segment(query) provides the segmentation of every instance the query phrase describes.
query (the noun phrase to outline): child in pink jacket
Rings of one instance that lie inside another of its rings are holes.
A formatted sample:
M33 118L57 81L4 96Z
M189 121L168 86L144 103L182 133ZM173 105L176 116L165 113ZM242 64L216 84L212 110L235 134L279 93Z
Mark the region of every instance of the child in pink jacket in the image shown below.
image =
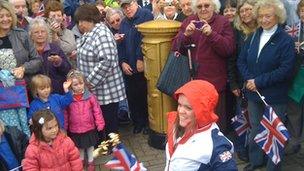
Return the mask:
M88 91L85 87L85 80L83 75L80 71L72 70L67 74L67 79L72 81L71 88L73 95L73 101L65 111L65 128L71 138L79 149L80 153L80 157L85 165L84 156L85 151L87 152L88 160L88 171L94 171L95 169L93 158L93 154L94 146L99 142L98 131L102 131L104 129L105 123L103 118L101 109L96 97Z
M83 167L80 159L79 152L72 140L70 138L60 131L58 121L54 114L48 109L45 109L38 111L34 114L32 119L33 125L33 133L29 145L26 150L25 154L25 158L22 162L23 167L23 171L73 171L82 171Z

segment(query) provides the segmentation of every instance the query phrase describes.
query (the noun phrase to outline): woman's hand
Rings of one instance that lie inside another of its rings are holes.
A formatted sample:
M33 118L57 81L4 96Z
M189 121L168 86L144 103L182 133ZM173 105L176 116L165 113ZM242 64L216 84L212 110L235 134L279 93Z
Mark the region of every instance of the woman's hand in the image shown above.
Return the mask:
M116 33L115 35L114 33L114 38L116 42L121 42L123 40L124 36L124 34L122 34Z
M58 55L50 55L48 58L48 62L49 60L52 64L53 62L53 65L58 66L61 64L62 60L62 58Z
M241 93L241 91L238 87L237 89L232 90L232 93L237 97L239 97Z
M69 57L68 55L69 59L74 60L76 60L77 56L77 50L73 50L69 55Z
M196 20L192 20L186 28L184 34L185 36L189 36L193 34L196 28L194 24L192 23Z
M50 28L53 32L58 33L61 31L61 24L58 22L54 21L50 23Z
M24 76L25 69L24 66L19 66L21 67L14 68L12 71L13 75L18 79L22 79Z
M133 71L129 64L128 64L124 62L120 65L122 65L122 69L125 74L128 75L132 75L133 73Z
M251 80L247 80L246 87L248 90L252 91L256 91L257 89L255 84L254 79L249 79Z
M209 25L207 21L204 20L202 21L204 24L202 28L202 33L207 36L209 36L212 32L211 26Z

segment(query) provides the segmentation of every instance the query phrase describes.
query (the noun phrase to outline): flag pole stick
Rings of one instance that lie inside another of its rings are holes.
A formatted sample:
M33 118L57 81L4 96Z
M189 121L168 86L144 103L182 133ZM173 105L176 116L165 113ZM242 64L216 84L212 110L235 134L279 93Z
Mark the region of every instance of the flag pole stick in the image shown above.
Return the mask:
M268 106L268 105L265 100L265 97L260 94L258 90L256 90L256 92L265 105Z

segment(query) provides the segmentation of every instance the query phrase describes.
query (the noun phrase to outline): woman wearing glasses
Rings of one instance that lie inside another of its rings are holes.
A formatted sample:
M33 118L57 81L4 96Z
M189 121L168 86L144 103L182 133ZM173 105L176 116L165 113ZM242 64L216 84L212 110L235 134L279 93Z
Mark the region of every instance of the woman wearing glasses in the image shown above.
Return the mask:
M119 34L119 30L121 22L124 17L124 16L121 10L117 9L111 9L111 8L107 10L106 15L106 22L108 25L108 26L113 34L114 35L114 39L118 42L120 42L123 38L124 35L123 34Z
M192 56L192 61L198 65L197 72L195 79L203 79L208 81L214 85L219 93L219 102L216 109L216 112L219 116L219 125L222 131L226 133L226 122L225 101L226 95L225 90L227 79L227 69L226 63L228 57L232 56L235 50L234 35L229 21L225 17L218 14L220 4L218 0L197 0L193 3L195 14L190 16L186 19L183 22L179 32L175 38L173 45L173 51L177 51L183 54L186 54L186 46L190 44L195 44L197 47L191 50Z
M252 36L248 37L242 50L238 58L238 68L245 83L246 89L245 94L248 99L248 105L249 119L251 126L251 131L249 135L249 164L243 169L249 171L254 170L262 166L264 162L264 151L256 143L254 139L259 132L260 121L262 120L263 114L266 108L258 94L259 93L264 96L264 100L270 105L283 123L286 121L286 106L288 98L287 94L291 75L295 60L295 47L293 39L286 33L280 25L286 21L286 12L282 3L280 0L259 0L255 6L254 14L256 14L259 27ZM268 171L273 170L277 171L281 170L281 162L275 164L268 156L267 169Z

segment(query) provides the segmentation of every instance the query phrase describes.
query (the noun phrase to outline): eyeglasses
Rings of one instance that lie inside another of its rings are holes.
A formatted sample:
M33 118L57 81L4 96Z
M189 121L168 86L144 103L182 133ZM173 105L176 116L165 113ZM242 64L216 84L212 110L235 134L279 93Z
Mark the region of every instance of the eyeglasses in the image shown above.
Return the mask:
M119 23L121 19L119 18L117 18L117 19L110 22L111 26L112 25L116 23Z
M202 9L204 6L204 9L208 9L211 5L212 4L200 4L195 7L198 9Z

